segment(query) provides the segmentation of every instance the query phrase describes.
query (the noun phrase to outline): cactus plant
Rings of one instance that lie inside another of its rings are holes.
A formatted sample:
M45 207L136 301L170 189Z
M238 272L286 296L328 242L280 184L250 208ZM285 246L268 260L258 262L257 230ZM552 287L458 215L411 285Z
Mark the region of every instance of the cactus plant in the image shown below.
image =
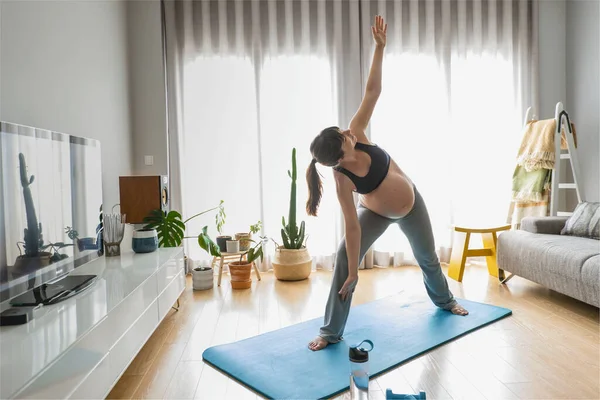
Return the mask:
M288 171L288 176L292 179L291 188L289 213L288 218L288 222L286 225L285 217L282 217L282 223L283 227L281 230L281 234L285 249L300 249L304 247L305 237L305 222L302 221L299 228L296 223L296 183L297 177L296 154L296 149L293 147L292 154L292 171Z
M41 223L38 223L33 200L30 188L30 186L34 181L34 175L27 177L26 164L24 155L21 152L19 155L20 177L25 205L26 210L27 226L24 230L24 249L26 257L39 257L40 249L43 245L42 227Z

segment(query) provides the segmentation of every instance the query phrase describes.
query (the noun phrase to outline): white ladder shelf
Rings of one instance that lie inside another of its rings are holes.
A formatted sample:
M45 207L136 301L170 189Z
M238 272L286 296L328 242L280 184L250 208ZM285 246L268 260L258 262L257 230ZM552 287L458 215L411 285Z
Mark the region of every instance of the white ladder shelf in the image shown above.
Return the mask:
M571 123L568 113L565 111L562 102L557 102L555 113L556 126L554 143L555 145L555 164L552 173L552 185L550 203L550 216L569 216L573 212L562 211L558 211L559 199L559 190L563 189L576 191L578 202L582 202L582 192L580 176L579 163L573 135ZM573 182L565 183L561 182L561 160L569 160L573 177ZM561 153L561 131L564 126L567 145L567 153Z
M556 127L554 140L555 148L555 163L552 172L552 184L550 200L550 216L569 216L573 212L562 211L558 211L559 199L559 190L563 189L568 190L576 190L578 202L582 202L582 190L580 176L579 164L571 124L568 113L565 111L562 102L557 102L555 113ZM574 180L574 182L561 182L561 160L569 160ZM567 145L567 151L561 154L561 135L563 126L564 126ZM531 106L526 111L525 125L530 121L537 119Z

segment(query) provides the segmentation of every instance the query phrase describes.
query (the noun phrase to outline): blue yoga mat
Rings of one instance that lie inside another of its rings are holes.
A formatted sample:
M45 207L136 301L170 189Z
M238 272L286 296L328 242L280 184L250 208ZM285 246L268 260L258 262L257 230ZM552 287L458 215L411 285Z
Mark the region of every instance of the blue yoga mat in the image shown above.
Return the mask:
M512 314L510 309L459 299L461 304L470 311L468 316L457 316L436 307L428 300L407 303L400 294L382 299L353 307L350 313L343 341L316 352L309 350L306 345L317 335L324 319L318 318L236 342L208 348L203 354L204 361L267 398L282 399L318 399L331 397L349 389L349 377L348 346L369 338L375 345L369 356L369 367L371 378L376 376L451 340Z

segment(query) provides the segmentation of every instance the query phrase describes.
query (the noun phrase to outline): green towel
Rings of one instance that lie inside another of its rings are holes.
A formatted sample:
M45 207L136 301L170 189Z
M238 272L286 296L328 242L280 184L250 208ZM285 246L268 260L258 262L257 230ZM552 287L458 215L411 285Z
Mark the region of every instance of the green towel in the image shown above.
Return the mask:
M548 189L551 177L551 170L543 168L527 172L524 167L518 165L515 169L513 176L513 182L512 186L513 196L513 200L538 202L543 200L543 192Z

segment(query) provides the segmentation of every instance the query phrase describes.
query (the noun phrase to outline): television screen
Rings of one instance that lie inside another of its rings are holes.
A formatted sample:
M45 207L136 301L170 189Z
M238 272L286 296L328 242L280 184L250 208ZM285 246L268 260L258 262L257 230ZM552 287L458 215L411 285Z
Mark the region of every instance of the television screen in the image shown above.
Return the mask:
M95 140L0 121L0 164L2 172L0 179L0 303L49 281L55 280L102 254L102 232L101 215L102 195L101 156L100 143Z

